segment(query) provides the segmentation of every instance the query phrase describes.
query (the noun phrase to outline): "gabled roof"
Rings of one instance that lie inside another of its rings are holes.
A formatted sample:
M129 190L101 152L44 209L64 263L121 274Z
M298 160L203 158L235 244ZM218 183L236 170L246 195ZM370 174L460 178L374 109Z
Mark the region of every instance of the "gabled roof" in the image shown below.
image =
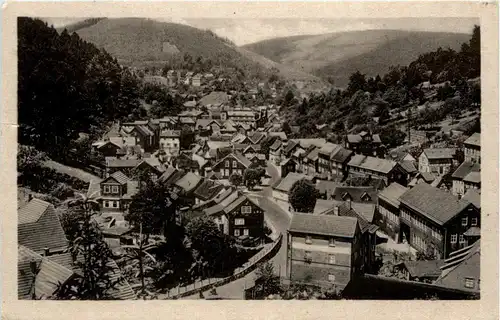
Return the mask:
M401 263L407 270L412 278L416 277L417 278L424 278L428 277L435 278L439 277L441 275L441 271L440 267L444 265L445 260L425 260L421 261L405 261Z
M164 182L168 180L176 171L177 173L177 169L172 166L168 166L170 167L167 167L164 173L160 176L159 181Z
M244 154L248 151L258 152L261 151L261 145L259 144L252 144L254 145L249 145L243 150L243 154Z
M341 200L346 201L349 197L352 202L361 202L361 203L365 202L376 203L377 199L377 191L373 186L364 187L340 186L335 188L332 194L333 199L337 200Z
M278 181L277 182L273 188L279 191L287 193L290 191L294 183L300 180L305 179L309 181L313 178L302 174L291 172L289 172L286 177L283 178Z
M225 187L213 180L208 179L204 179L204 181L196 188L194 192L194 196L202 200L202 201L206 201L213 198L214 197Z
M322 154L329 156L332 155L333 152L339 149L340 149L341 146L337 144L333 144L333 143L328 142L322 146L321 147L319 150L319 153Z
M175 185L183 189L187 193L194 190L199 184L202 178L199 176L191 172L188 172L181 178L176 182L175 181Z
M142 160L138 159L126 159L108 158L106 162L106 166L109 168L133 168L137 166Z
M246 201L248 201L255 205L255 206L259 207L258 205L247 196L245 195L241 195L241 196L236 199L236 200L232 202L224 208L224 212L227 214L229 214L235 210L238 206L242 204ZM254 212L253 209L252 212Z
M361 232L362 233L369 231L372 225L370 221L364 217L361 213L357 212L351 204L350 208L348 204L344 202L339 205L336 204L333 208L331 208L319 214L322 215L335 215L335 206L338 208L338 215L342 217L351 217L357 219Z
M474 145L475 146L480 147L480 133L473 133L468 139L464 141L464 144Z
M155 134L145 125L138 125L133 128L142 135L147 136L152 136Z
M353 238L355 234L358 223L357 218L336 216L330 215L318 215L298 213L294 213L292 217L290 225L288 229L289 232L296 232L310 234L329 236L340 237Z
M308 159L312 161L314 161L318 160L319 150L318 148L314 148L314 149L310 151L306 157Z
M130 180L130 178L126 176L123 172L119 171L117 171L112 174L109 176L115 179L118 182L123 185L124 184L129 180ZM105 181L104 179L103 183Z
M481 207L481 193L479 190L475 189L469 189L462 198L463 200L468 201L473 204L476 208L480 209Z
M454 179L464 179L469 173L474 172L479 172L481 168L480 164L478 163L474 163L469 161L465 161L453 172L452 177Z
M217 166L228 158L232 158L237 160L238 161L244 166L247 168L251 165L251 161L241 154L237 152L234 152L227 155L215 164L214 167L216 167Z
M442 225L444 224L461 212L469 206L470 202L464 200L460 200L455 196L438 188L433 187L425 183L420 183L403 194L400 198L400 202L439 224Z
M237 133L231 140L232 143L238 144L244 142L247 138L247 136L243 134L239 133Z
M343 163L352 155L353 151L345 148L343 147L339 147L341 148L336 149L336 151L334 150L330 157L330 159L334 161L339 163Z
M265 134L261 132L254 132L254 134L253 135L248 137L252 143L253 144L257 144L261 142L261 141L265 136Z
M479 172L471 172L465 176L463 180L464 180L464 182L476 183L480 183L481 181L481 173Z
M269 147L270 150L275 151L279 149L282 145L282 141L278 139L276 139L273 144Z
M287 154L291 152L295 147L299 145L299 142L294 140L289 140L291 141L288 141L287 145L284 149L284 153Z
M52 204L46 202L38 199L34 199L18 210L18 243L27 247L36 252L42 252L44 248L48 248L52 251L61 251L67 249L68 242L61 224Z
M356 154L351 159L348 164L349 166L361 168L370 170L386 174L390 172L396 165L397 163L391 160L382 159L373 157Z
M58 290L59 284L63 284L72 278L75 274L72 270L46 257L43 257L32 250L22 245L18 245L18 299L32 299L32 293L34 292L37 298L49 298ZM33 278L30 264L31 260L35 262L38 269L39 270L35 279L35 283L33 285Z
M452 148L427 148L429 149L424 149L423 153L427 156L428 159L453 159L454 156L456 152L456 149Z
M400 203L399 198L409 189L395 182L393 183L392 183L378 194L379 199L383 199L385 201L398 208Z
M399 163L402 169L406 171L408 173L414 173L418 171L418 170L415 166L413 162L414 161L408 160L402 160L404 161L400 161Z

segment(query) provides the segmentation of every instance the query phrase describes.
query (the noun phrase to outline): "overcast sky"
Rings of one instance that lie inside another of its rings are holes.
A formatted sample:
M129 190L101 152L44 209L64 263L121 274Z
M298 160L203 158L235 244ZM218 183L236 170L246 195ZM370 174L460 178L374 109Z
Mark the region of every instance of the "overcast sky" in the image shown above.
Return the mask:
M295 18L283 19L247 19L185 18L162 18L155 20L179 23L202 29L210 29L220 36L227 37L238 45L242 45L267 39L281 37L299 35L320 34L338 32L377 29L390 29L464 33L471 33L474 24L479 24L478 18L410 18L370 19L363 18L327 19L299 19ZM56 27L63 26L82 19L78 18L43 18Z

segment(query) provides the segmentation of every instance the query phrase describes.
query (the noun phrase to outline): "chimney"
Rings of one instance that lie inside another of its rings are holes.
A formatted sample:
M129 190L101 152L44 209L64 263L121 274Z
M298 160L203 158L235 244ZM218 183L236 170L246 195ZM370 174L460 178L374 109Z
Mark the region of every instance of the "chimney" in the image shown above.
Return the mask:
M339 208L340 207L336 206L334 208L334 215L337 216L339 215Z
M28 201L31 201L33 199L33 195L32 194L28 194Z
M37 264L35 260L31 260L30 263L30 270L33 275L35 275L37 272L36 273L37 269Z
M47 247L44 248L43 256L49 256L50 251L51 250Z
M351 200L349 197L347 201L348 207L348 209L351 210L352 209L351 204Z

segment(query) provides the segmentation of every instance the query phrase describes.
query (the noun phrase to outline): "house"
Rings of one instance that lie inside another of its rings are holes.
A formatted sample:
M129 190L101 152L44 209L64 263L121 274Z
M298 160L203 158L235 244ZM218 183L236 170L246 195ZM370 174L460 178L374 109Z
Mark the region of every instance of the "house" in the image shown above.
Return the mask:
M361 187L341 186L337 186L331 193L331 199L341 201L347 201L363 203L377 203L377 191L374 187L368 186L370 187Z
M473 242L473 244L459 250L450 253L449 258L444 261L444 265L440 267L441 269L441 274L434 284L450 288L463 290L478 293L480 292L480 257L481 253L480 246L480 241Z
M168 86L173 87L177 85L177 81L178 81L177 75L174 70L169 70L167 73L167 78Z
M474 189L469 189L465 194L462 199L470 202L477 208L480 210L481 208L481 194L480 190Z
M319 148L312 146L311 146L308 151L306 156L303 158L303 162L302 171L303 172L308 175L313 175L318 172L319 154Z
M45 201L35 198L31 198L29 202L18 210L18 244L26 247L38 254L43 254L46 256L63 253L67 249L69 244L62 227L58 216L53 205Z
M478 185L473 183L479 178L479 188L475 188L480 190L480 163L466 160L455 170L451 176L452 182L452 194L459 196L463 196L467 191L465 184L467 183L470 188L474 189L474 187Z
M279 167L280 171L280 175L281 177L285 177L291 172L296 172L297 164L295 160L290 158L286 158L280 163Z
M152 152L158 148L157 142L158 144L158 134L148 125L135 125L129 133L132 137L133 135L136 139L136 144L140 146L145 152Z
M318 150L318 171L319 173L326 172L330 174L332 170L331 166L330 161L331 156L340 149L341 146L336 144L330 143L329 142L325 144Z
M461 199L447 192L424 183L420 183L407 191L399 198L400 202L400 240L406 240L416 249L422 252L431 254L438 258L447 258L451 252L469 245L467 235L480 228L480 210L471 203L465 200Z
M194 190L195 204L197 205L203 202L209 201L209 200L213 198L220 192L224 189L224 186L215 181L208 179L204 179L202 183Z
M355 154L347 164L349 176L353 177L358 176L373 177L383 179L386 185L387 185L395 181L403 185L407 184L405 172L400 167L397 163L391 160L382 159L358 154Z
M346 205L347 207L350 203L350 208L356 212L360 216L364 218L363 220L371 224L375 224L376 213L377 209L375 204L371 203L350 202L338 200L327 200L318 198L315 206L313 212L315 214L322 214L327 211L333 209L335 206L340 207Z
M436 281L441 274L441 268L444 264L446 260L424 260L416 261L404 261L394 266L399 270L408 281L417 281L429 283Z
M162 130L160 134L160 149L163 150L169 154L173 156L177 155L179 153L180 147L180 141L181 131L179 130L172 130L166 129L168 130Z
M213 165L212 170L215 172L219 172L223 179L227 179L234 173L238 174L242 176L245 170L250 166L251 162L246 157L239 153L234 152L229 154L223 158Z
M430 148L424 150L419 157L418 161L419 171L422 172L430 172L436 175L444 175L449 172L453 164L453 160L455 155L456 150L453 148Z
M106 158L106 176L108 176L118 171L121 171L126 174L130 174L134 168L136 168L143 160L135 158Z
M375 156L380 155L379 148L383 145L379 135L370 133L370 132L363 131L358 134L348 134L345 139L345 148L352 150L357 154L362 154L366 156Z
M399 212L400 203L399 198L409 189L395 182L387 187L378 194L378 202L377 206L382 220L379 224L384 231L397 242L399 241L399 233L400 211Z
M205 214L213 218L220 231L235 238L239 242L243 244L252 244L251 246L258 245L264 236L264 211L258 204L247 196L233 189L228 189L229 192L223 192L219 197L223 200L218 199L214 199L214 205L203 210Z
M196 174L191 172L188 172L178 180L177 181L173 183L174 187L174 191L177 193L182 193L185 197L186 195L190 195L193 193L203 180L200 176Z
M225 118L229 120L231 120L236 124L245 124L249 125L254 128L256 128L256 124L258 116L259 115L252 110L248 109L231 109L226 111L220 112L222 117L222 113L226 113Z
M324 200L332 199L332 196L337 187L339 187L340 183L336 181L321 180L317 180L315 186L321 199L326 199Z
M92 144L92 145L94 149L95 150L100 153L105 157L114 157L118 155L121 150L123 146L123 144L119 144L108 140L109 141L99 141ZM135 144L135 140L134 138L134 142Z
M138 181L133 181L122 172L121 171L117 171L101 181L96 181L92 180L89 184L88 194L95 194L100 206L100 210L106 212L115 211L122 212L127 210L133 195L137 194L139 185Z
M134 174L140 172L144 172L148 174L150 178L154 181L160 177L163 173L165 171L165 167L161 164L157 158L151 157L149 158L144 158L136 167L132 169L132 174Z
M295 213L292 217L287 233L287 253L286 276L292 282L313 284L323 287L335 287L341 291L348 284L351 279L360 273L362 261L361 250L361 238L360 229L356 218L331 215L318 215Z
M200 87L202 85L203 79L203 75L201 74L197 74L193 76L192 81L192 86L196 87Z
M362 272L373 272L375 265L375 251L377 240L376 231L380 228L371 222L373 220L374 212L372 209L371 216L367 219L361 212L363 211L358 212L359 208L355 208L350 201L339 204L337 203L331 208L319 214L322 215L331 215L343 217L352 217L357 219L358 224L360 231L360 243L359 252L361 261L358 269ZM374 205L370 206L374 209ZM365 210L365 208L361 208L361 210Z
M53 256L44 256L23 245L18 245L18 299L23 300L35 300L48 299L54 296L57 292L60 286L69 284L76 277L76 273L72 269L72 259L70 254L65 255L66 264L58 259L54 259Z
M272 188L273 189L272 193L272 197L280 207L287 211L292 211L289 203L289 194L294 183L300 180L304 179L308 181L312 181L312 177L297 173L291 172L284 177L278 180Z
M480 133L474 133L474 134L470 136L467 140L464 141L464 153L465 161L479 163L481 163L480 137Z
M294 140L290 140L286 143L288 144L283 148L282 153L284 158L291 158L293 154L299 147L300 149L300 144L298 141Z
M280 139L276 139L273 144L269 147L269 161L277 165L279 165L281 161L281 154L282 142Z

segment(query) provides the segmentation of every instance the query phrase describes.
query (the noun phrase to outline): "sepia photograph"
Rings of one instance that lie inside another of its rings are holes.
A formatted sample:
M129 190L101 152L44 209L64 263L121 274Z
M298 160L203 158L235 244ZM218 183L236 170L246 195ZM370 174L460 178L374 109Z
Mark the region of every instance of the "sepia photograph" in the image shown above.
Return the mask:
M485 127L485 118L498 120L497 101L485 100L486 83L498 85L484 74L497 72L485 69L485 22L478 15L422 16L275 16L222 17L170 14L87 14L37 14L33 12L10 17L16 31L12 47L16 59L11 68L13 121L2 121L3 141L11 123L15 138L7 152L14 161L13 198L9 200L17 214L9 218L17 230L3 247L4 263L12 266L13 298L21 301L52 300L120 301L181 300L188 304L203 300L276 301L304 301L395 300L477 300L483 303L486 272L496 272L497 265L485 270L481 248L497 260L497 245L483 240L497 234L498 204L498 183L494 166L483 177L484 190L482 198L481 162L498 166L498 128Z
M94 300L169 299L242 300L285 299L476 299L480 298L481 173L481 27L478 19L464 18L317 19L87 18L18 17L17 24L18 38L18 299Z

